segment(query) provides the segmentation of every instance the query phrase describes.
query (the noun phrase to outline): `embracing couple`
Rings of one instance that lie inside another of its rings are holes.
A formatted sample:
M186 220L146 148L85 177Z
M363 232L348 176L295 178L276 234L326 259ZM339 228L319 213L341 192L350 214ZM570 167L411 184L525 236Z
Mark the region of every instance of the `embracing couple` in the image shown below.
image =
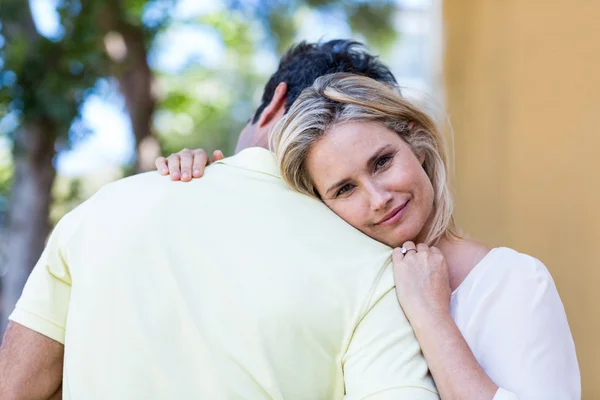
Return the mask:
M501 399L580 399L580 378L573 340L559 295L548 271L539 260L505 247L490 248L462 237L454 225L452 196L448 184L448 163L440 130L432 119L402 96L390 71L355 42L338 40L313 44L302 43L290 49L265 87L261 104L240 135L235 155L226 159L218 152L210 168L206 151L185 151L157 161L158 168L172 180L155 173L140 174L108 185L58 223L14 311L0 351L0 399L46 399L52 396L77 399Z

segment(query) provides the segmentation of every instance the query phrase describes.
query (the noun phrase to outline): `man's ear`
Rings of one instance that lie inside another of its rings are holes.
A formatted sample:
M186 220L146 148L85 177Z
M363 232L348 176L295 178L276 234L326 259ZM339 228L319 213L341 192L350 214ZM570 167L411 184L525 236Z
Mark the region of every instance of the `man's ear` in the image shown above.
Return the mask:
M276 88L271 101L268 105L263 111L257 122L259 129L269 124L273 120L276 115L282 114L285 109L285 105L287 97L287 84L284 82L280 82Z

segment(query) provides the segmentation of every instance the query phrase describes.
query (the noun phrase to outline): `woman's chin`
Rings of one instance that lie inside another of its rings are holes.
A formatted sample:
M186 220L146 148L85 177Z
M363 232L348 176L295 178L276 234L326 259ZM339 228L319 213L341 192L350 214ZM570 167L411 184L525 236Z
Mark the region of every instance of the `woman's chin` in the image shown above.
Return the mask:
M410 241L417 243L416 240L419 235L420 231L419 229L411 229L414 227L405 225L403 226L397 226L396 229L392 229L385 232L369 232L365 230L362 231L373 239L378 241L392 248L401 247L405 242Z
M392 238L387 238L380 240L379 241L387 245L388 246L393 248L402 247L405 242L410 241L415 241L415 239L416 235L407 235L397 236L397 235Z
M403 229L403 230L395 232L383 242L387 245L393 248L402 247L405 242L411 241L417 244L417 239L419 236L420 230L416 229Z

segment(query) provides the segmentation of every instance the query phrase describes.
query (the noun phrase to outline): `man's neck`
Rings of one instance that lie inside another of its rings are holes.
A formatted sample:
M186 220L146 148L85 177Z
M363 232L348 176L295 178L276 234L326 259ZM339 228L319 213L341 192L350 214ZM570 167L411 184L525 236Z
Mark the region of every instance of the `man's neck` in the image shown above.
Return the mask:
M239 137L237 145L235 151L236 154L245 149L252 147L259 147L269 149L268 140L268 135L256 130L242 132Z
M267 149L265 150L270 150L268 146L267 145L255 144L250 144L242 146L238 143L238 145L235 150L235 154L236 154L246 149L255 147L262 148Z

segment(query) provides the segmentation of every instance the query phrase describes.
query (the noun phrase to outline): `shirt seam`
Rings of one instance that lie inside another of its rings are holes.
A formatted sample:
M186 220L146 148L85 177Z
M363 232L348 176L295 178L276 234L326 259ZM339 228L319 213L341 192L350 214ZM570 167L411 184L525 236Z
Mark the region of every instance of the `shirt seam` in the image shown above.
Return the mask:
M60 323L49 318L45 317L41 315L36 312L32 311L21 305L18 305L14 308L20 310L36 318L51 324L60 329L64 332L66 332L66 327L61 325Z
M243 170L262 174L276 178L280 180L282 180L282 178L279 174L275 174L270 172L265 171L264 169L260 169L252 168L241 166L223 161L219 161L214 164L218 164L234 168Z

